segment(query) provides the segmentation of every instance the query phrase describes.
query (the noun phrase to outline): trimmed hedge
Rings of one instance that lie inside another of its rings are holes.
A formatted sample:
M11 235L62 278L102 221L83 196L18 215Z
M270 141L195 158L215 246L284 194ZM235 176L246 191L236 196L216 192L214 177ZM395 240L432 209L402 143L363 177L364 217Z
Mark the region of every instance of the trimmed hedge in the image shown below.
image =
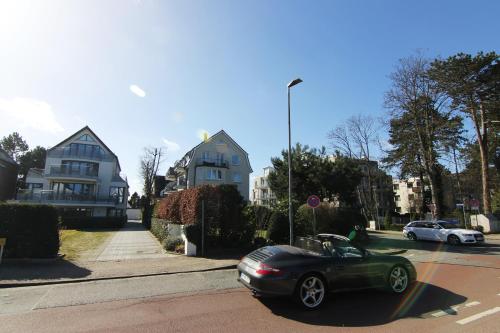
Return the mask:
M71 216L60 216L62 226L68 229L98 228L120 228L124 226L127 221L127 215L119 217L99 217L83 216L79 217Z
M52 258L57 256L60 247L58 212L54 207L46 205L6 204L0 204L0 238L6 238L7 240L4 252L4 257L11 258Z

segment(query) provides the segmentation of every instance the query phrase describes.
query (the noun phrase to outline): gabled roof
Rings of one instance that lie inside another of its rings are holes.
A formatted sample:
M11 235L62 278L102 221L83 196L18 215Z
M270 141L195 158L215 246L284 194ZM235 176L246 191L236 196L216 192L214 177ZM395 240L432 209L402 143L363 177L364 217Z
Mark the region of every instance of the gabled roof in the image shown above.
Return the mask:
M66 143L75 137L82 132L86 130L90 132L96 139L98 143L102 145L110 154L116 158L118 165L118 166L121 171L121 167L117 155L113 153L113 152L90 128L88 125L87 125L73 134L68 137L67 138L56 145L49 149L49 151L54 149Z
M235 141L223 129L208 138L207 141L211 140L218 135L221 134L225 135L234 145L244 153L247 161L250 168L250 173L254 172L253 171L248 157L248 153ZM205 141L203 141L197 145L185 154L182 159L177 162L179 162L185 159L188 157L191 159L195 152L197 148L199 148L203 143L204 145Z

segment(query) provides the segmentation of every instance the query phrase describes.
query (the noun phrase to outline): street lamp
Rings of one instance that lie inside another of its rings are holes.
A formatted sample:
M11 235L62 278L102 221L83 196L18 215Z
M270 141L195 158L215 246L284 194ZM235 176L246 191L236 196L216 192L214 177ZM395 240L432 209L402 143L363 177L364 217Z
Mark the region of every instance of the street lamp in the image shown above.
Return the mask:
M288 197L289 201L289 216L290 238L290 245L293 246L293 229L292 206L292 185L291 162L291 153L292 155L291 146L291 132L290 109L290 88L302 82L301 78L296 78L287 85L288 99L288 157L288 162L289 184L289 193Z

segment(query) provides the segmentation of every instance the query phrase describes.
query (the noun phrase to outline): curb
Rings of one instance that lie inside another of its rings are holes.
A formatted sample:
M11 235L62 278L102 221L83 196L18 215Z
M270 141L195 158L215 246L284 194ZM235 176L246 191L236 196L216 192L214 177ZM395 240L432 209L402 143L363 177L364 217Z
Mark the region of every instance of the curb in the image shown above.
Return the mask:
M0 283L0 289L17 288L37 286L68 284L87 282L100 281L110 280L127 279L143 277L161 276L168 275L202 272L216 271L220 270L233 269L238 265L234 265L230 265L212 268L197 270L166 272L143 274L122 276L102 277L83 279L64 280L52 281L35 282L19 283Z

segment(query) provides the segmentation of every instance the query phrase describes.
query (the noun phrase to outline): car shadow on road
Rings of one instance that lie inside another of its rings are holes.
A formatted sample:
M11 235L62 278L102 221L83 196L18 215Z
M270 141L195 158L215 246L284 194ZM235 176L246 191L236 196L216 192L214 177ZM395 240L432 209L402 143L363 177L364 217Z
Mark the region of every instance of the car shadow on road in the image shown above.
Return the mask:
M92 271L80 266L73 262L65 260L57 260L52 262L10 262L2 263L0 267L0 287L4 284L30 282L44 280L76 279L86 277L90 275Z
M464 303L468 298L431 284L417 282L403 295L398 295L379 290L370 290L351 292L331 293L323 306L319 310L309 311L303 309L286 298L261 298L260 301L276 315L292 320L312 325L343 327L358 327L383 325L399 319L408 317L419 318L433 318L432 313L442 310L453 314L452 306Z
M500 245L494 244L468 244L455 246L440 242L426 241L418 240L420 241L412 241L403 238L399 239L381 237L370 233L370 240L366 247L372 250L400 249L413 250L420 250L436 252L436 251L443 252L466 254L496 255L500 255Z

